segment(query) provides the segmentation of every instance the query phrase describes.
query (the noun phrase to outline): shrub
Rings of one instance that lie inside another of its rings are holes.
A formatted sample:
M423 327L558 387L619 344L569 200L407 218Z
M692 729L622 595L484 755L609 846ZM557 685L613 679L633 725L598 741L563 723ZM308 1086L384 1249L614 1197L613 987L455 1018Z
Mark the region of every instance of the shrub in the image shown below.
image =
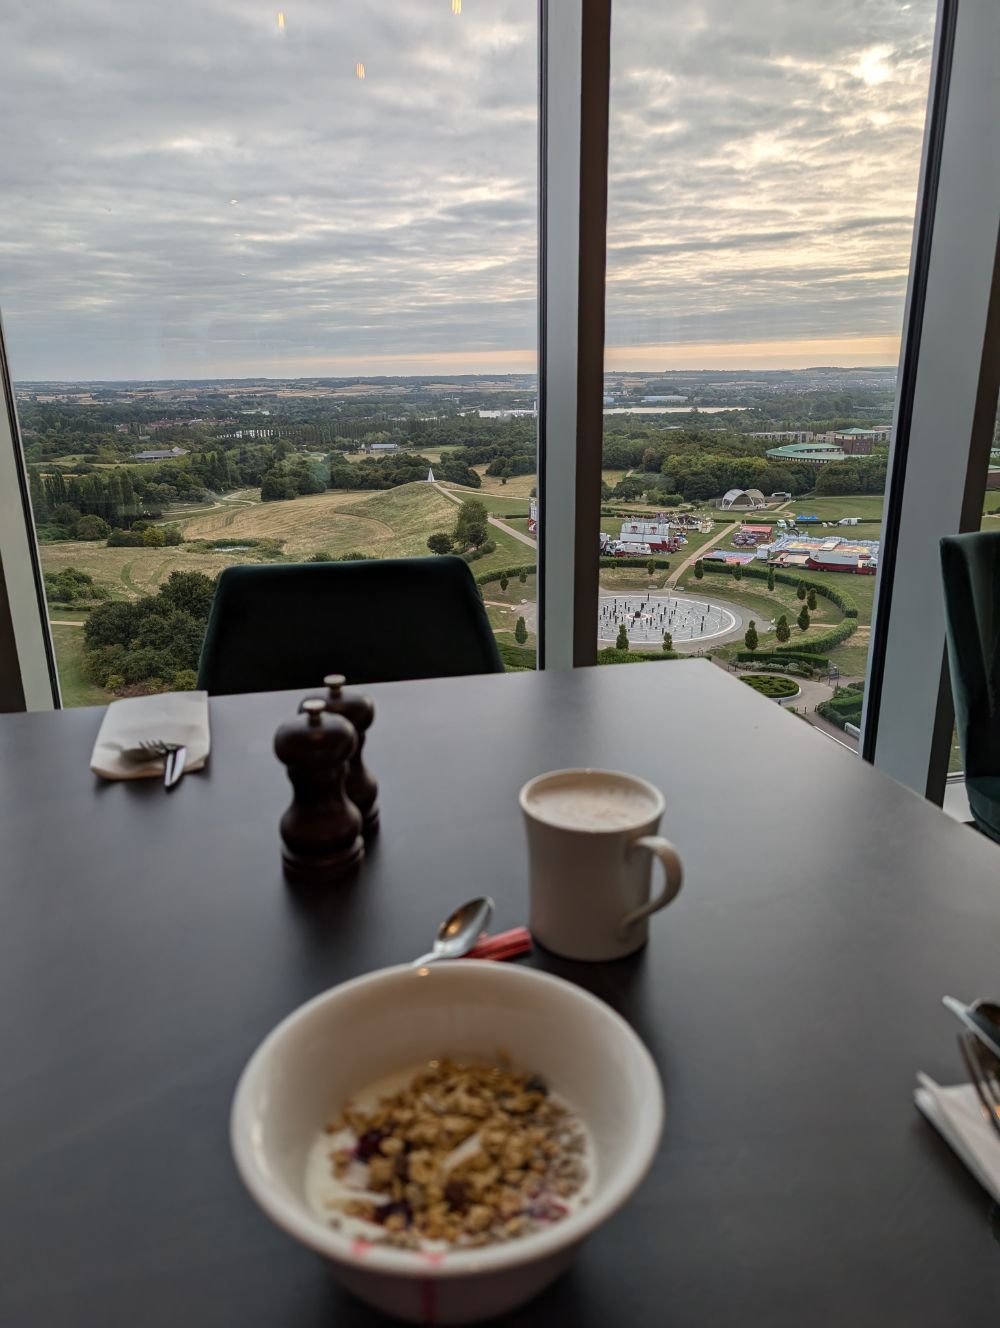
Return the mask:
M798 684L791 679L778 677L760 676L742 677L742 682L761 694L771 699L784 699L794 696L799 690Z
M810 638L807 644L811 650L820 653L827 652L847 639L854 633L857 627L857 621L846 617L841 623L820 635ZM776 649L780 654L792 653L796 654L801 653L797 650L779 645Z
M515 671L534 670L537 666L537 649L524 646L512 645L498 642L498 649L507 671Z
M479 546L459 555L468 563L470 563L490 554L496 551L496 543L491 539L487 539Z
M495 569L489 572L482 573L475 578L478 585L483 586L497 582L505 575L509 580L517 577L522 583L526 581L528 573L534 574L536 565L532 564L526 568L517 566Z
M626 650L620 650L615 647L606 647L598 652L597 661L598 665L605 665L625 663L654 662L658 660L668 660L681 658L676 652L662 652L657 654Z

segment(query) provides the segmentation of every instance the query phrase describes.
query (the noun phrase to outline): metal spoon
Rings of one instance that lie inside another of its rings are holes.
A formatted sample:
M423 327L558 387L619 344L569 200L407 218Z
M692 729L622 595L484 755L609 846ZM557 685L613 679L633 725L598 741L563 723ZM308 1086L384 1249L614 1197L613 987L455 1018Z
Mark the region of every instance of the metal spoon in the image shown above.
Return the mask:
M962 1023L996 1056L1000 1057L1000 1005L983 999L978 999L967 1005L951 996L946 996L942 998L944 1005L959 1018Z
M460 958L473 948L481 933L488 928L494 911L494 901L488 897L479 897L466 902L452 913L439 927L432 951L413 961L413 967L420 967L439 960Z

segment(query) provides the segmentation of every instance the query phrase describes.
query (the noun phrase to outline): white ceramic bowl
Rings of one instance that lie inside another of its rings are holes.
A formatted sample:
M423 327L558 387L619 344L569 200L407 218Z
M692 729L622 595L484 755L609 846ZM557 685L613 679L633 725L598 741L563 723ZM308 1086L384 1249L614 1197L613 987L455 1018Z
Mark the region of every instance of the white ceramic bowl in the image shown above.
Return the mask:
M659 1077L649 1052L624 1020L603 1003L569 982L521 967L475 960L381 970L335 987L298 1008L270 1033L248 1062L237 1087L231 1115L231 1141L239 1172L256 1201L279 1226L332 1261L338 1277L351 1291L383 1312L416 1322L466 1323L507 1312L538 1293L568 1265L580 1243L628 1199L651 1165L662 1129L663 1103ZM583 1118L594 1143L595 1183L591 1201L544 1231L482 1249L451 1252L435 1263L421 1253L374 1245L358 1250L350 1238L316 1217L304 1198L307 1154L321 1128L347 1098L388 1074L446 1054L458 1059L492 1059L503 1048L519 1067L542 1075Z

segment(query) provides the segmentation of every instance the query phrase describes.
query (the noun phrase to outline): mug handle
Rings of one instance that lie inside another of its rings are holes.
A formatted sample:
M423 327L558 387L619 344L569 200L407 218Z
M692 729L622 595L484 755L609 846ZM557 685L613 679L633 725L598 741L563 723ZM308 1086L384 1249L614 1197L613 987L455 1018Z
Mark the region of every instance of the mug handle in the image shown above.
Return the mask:
M637 922L670 904L676 897L680 890L683 878L681 861L675 847L665 838L658 836L643 836L629 844L628 857L637 849L645 849L658 858L664 869L664 886L660 894L645 904L629 913L621 920L620 930L623 935Z

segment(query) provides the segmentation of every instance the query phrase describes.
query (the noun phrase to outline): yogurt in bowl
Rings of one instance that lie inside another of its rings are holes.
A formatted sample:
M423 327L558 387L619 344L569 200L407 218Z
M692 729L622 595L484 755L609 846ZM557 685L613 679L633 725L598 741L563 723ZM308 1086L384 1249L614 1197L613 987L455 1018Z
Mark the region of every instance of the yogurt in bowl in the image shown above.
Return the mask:
M583 1240L627 1200L652 1163L663 1125L662 1091L652 1058L630 1027L611 1008L572 984L536 971L474 961L453 961L417 969L407 966L383 970L332 988L292 1013L264 1040L243 1071L232 1106L231 1135L237 1166L252 1195L271 1218L299 1240L328 1257L344 1286L383 1312L416 1322L468 1323L509 1311L540 1291L566 1267Z

